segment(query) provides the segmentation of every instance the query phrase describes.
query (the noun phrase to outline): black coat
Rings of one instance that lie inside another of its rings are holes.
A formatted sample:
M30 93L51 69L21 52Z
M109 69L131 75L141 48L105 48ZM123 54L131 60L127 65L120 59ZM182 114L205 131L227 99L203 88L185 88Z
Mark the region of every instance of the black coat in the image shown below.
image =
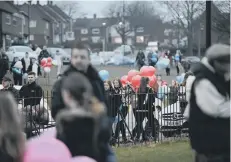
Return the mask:
M24 85L20 90L19 92L20 96L20 98L24 98L24 107L28 106L28 105L32 106L39 105L42 98L43 92L42 88L34 82L34 83Z
M31 60L29 67L28 65L28 70L27 68L26 73L28 73L32 71L32 67L33 67L32 61ZM37 74L38 76L42 75L40 66L38 64Z
M61 86L63 79L63 77L67 76L71 73L75 72L84 74L90 81L92 85L95 97L100 101L106 104L107 106L107 103L105 97L104 83L103 82L100 78L97 71L90 65L87 71L87 73L83 73L77 70L73 67L70 65L68 69L67 69L59 80L54 84L53 89L53 95L51 103L51 114L54 119L59 111L65 108L65 107L61 94ZM102 162L111 162L106 160L108 156L109 157L114 156L114 155L108 143L109 143L110 137L111 136L110 121L107 117L102 117L100 123L100 127L98 140L100 148L99 147L100 152L100 156L102 160L99 161Z
M42 50L39 55L38 58L39 63L40 65L40 61L44 58L46 58L50 57L50 55L47 50Z
M65 107L61 94L61 85L64 77L69 75L70 73L75 72L84 74L89 80L93 88L93 91L96 98L100 101L106 104L105 95L104 84L102 80L100 78L97 71L91 66L90 65L86 74L78 71L73 67L71 65L63 74L61 79L56 82L53 87L53 93L51 111L52 117L55 118L58 112Z
M153 88L146 87L145 92L138 92L137 99L138 97L137 104L137 109L141 110L143 109L147 110L153 107L153 103L155 102L155 95L152 89ZM147 95L147 99L146 101L146 97Z
M9 62L7 58L3 56L2 57L1 59L0 57L0 81L1 81L3 77L4 77L7 72L8 69L9 71Z

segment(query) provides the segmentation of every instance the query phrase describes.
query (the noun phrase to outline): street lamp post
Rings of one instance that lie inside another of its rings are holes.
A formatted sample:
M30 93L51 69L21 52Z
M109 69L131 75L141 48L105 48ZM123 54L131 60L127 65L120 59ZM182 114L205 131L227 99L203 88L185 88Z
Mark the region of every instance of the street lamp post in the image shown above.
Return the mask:
M28 44L30 44L30 6L32 1L28 1Z
M211 8L212 2L210 1L206 1L206 48L209 48L211 45Z
M204 29L203 23L202 25L200 22L200 26L198 38L198 57L201 58L201 34Z
M103 51L106 51L106 45L107 41L106 43L107 33L107 29L105 21L104 23L102 23L103 28L105 32L104 34L103 43Z

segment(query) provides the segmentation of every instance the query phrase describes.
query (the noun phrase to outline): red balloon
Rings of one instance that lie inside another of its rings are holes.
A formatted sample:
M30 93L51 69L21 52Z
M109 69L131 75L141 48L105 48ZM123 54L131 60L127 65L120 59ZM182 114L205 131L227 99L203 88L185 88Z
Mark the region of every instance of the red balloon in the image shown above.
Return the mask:
M122 76L120 80L122 84L122 85L126 85L128 81L128 79L127 81L128 77L129 76L125 75L123 76Z
M47 62L45 66L46 67L50 67L51 68L52 67L52 63L51 62Z
M155 75L156 70L153 66L149 66L148 70L151 76Z
M140 73L136 70L131 70L128 72L128 76L127 80L130 82L131 82L133 77L139 74Z
M152 76L150 73L149 66L143 66L140 70L140 75L144 77Z
M138 88L140 86L141 76L139 75L137 75L133 77L131 83L134 88Z
M154 75L150 77L149 78L149 86L152 87L154 86L157 80L156 76Z
M47 60L48 63L52 62L52 58L50 57L48 57Z
M41 66L46 66L44 65L48 62L47 61L45 58L41 60L40 63Z

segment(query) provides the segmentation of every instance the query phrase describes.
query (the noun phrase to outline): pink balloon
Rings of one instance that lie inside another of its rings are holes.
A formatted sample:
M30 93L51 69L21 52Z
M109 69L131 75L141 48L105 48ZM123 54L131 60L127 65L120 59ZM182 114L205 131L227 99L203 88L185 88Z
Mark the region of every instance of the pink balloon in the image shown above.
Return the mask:
M85 156L79 156L72 158L70 162L97 162L93 159Z
M23 162L65 162L70 161L71 157L71 154L65 144L64 144L60 141L54 138L39 138L35 139L28 141L24 154L24 158Z

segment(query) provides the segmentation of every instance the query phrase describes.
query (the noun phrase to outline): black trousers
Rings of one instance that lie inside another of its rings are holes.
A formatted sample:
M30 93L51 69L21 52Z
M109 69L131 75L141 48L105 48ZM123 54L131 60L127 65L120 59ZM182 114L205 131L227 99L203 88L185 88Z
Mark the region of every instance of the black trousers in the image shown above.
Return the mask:
M169 76L170 76L170 68L169 67L165 69L166 71L166 75Z
M22 85L22 75L21 75L14 73L13 72L14 85Z
M177 74L181 73L180 72L179 67L178 65L176 66Z
M142 134L142 139L145 140L146 138L146 132L144 131L143 124L144 118L147 117L148 121L146 126L147 126L152 129L152 136L155 136L155 132L154 119L153 110L151 107L150 109L141 111L139 110L134 110L134 113L133 111L135 118L136 122L136 126L134 128L132 132L134 138L135 136L138 140L139 139L141 134Z
M119 136L120 130L122 134L122 138L125 139L126 139L126 128L123 120L122 120L118 122L116 126L115 134L114 138L116 138L116 140ZM128 113L128 106L123 106L121 112L121 114L123 117L125 119Z

